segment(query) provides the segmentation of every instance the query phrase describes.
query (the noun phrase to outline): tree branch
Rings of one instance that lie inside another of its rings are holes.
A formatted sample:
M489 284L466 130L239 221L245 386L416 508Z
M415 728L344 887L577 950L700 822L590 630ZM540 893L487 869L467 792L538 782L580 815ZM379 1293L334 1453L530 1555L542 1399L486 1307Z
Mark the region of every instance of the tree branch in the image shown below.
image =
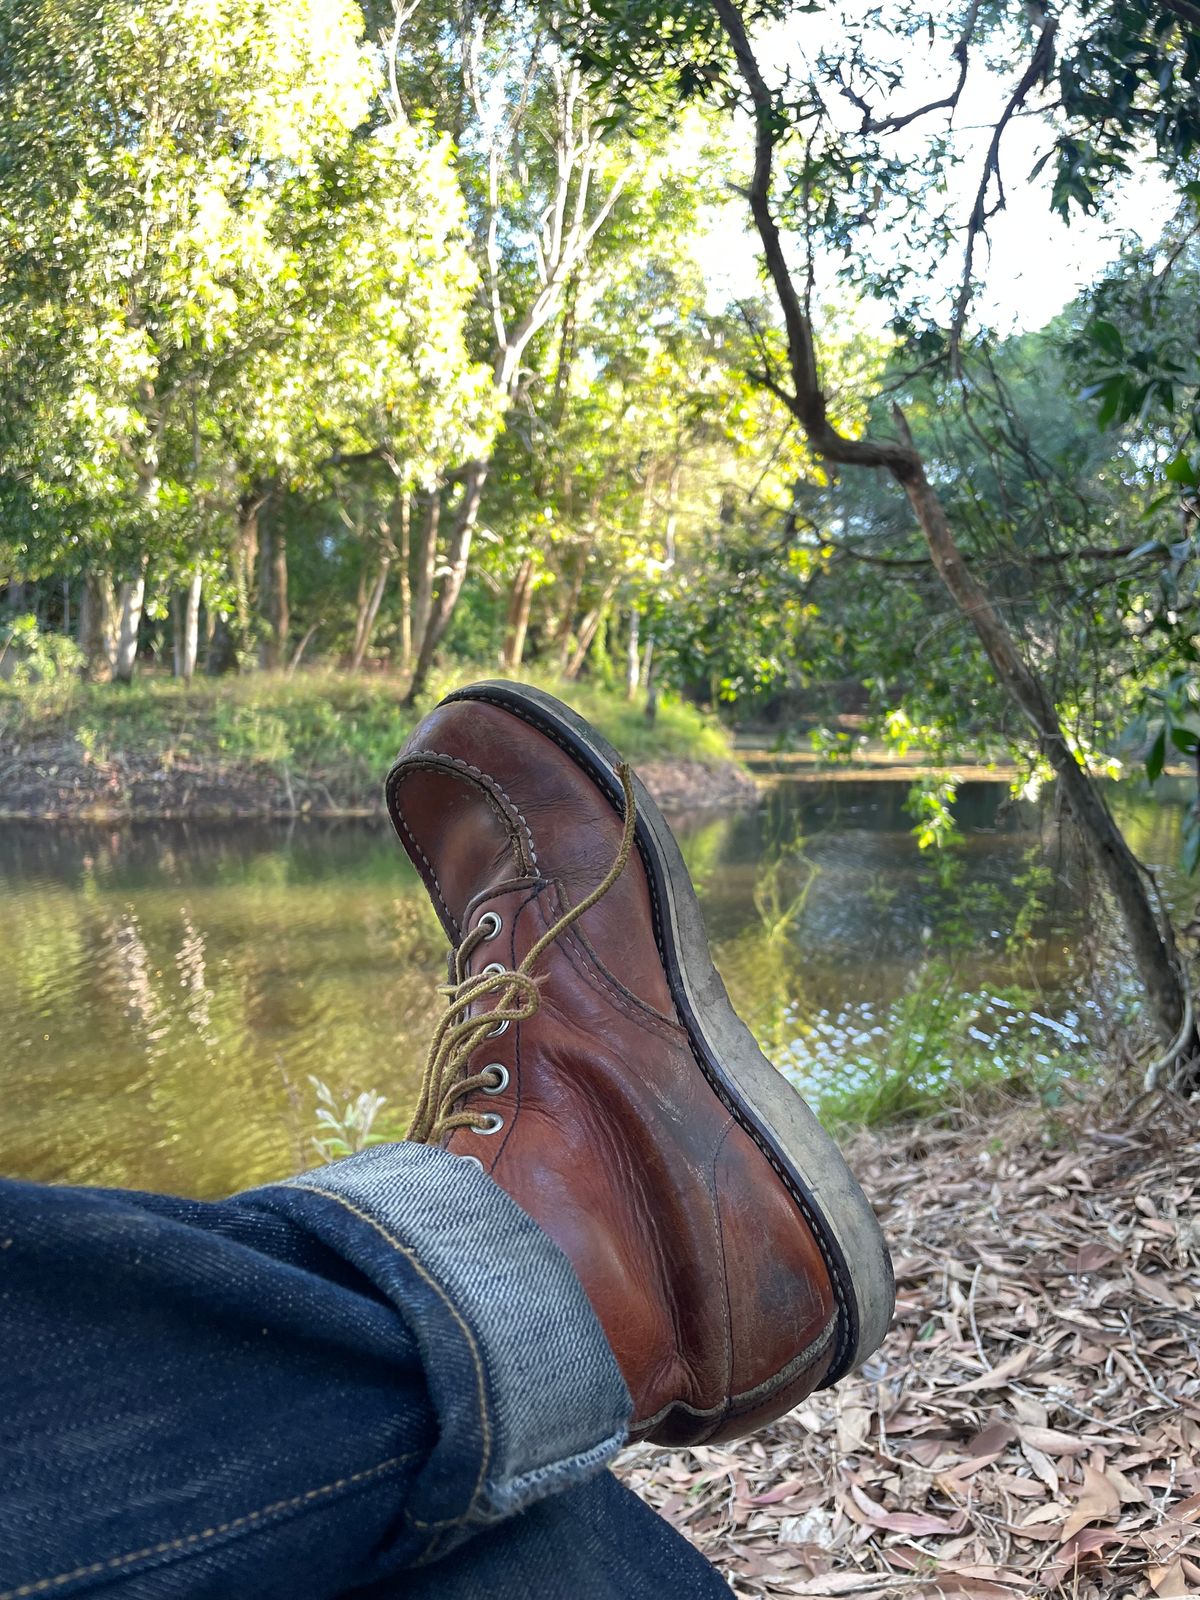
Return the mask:
M830 424L821 385L811 325L792 281L770 200L774 142L783 124L750 45L741 15L734 0L714 0L715 9L731 46L754 108L756 128L755 161L748 199L770 276L785 319L793 393L775 390L805 430L814 448L832 462L888 468L900 472L912 471L916 457L902 445L888 441L849 440Z
M961 338L967 312L974 289L974 257L977 241L990 216L1004 207L1005 199L999 164L1000 146L1005 130L1036 83L1046 75L1052 60L1059 20L1048 15L1030 61L993 131L968 226L962 279L953 315L950 333L950 353L954 372L961 378ZM989 213L985 201L994 177L999 190L996 204Z
M1089 546L1067 551L1001 553L993 556L971 558L970 566L1002 566L1013 562L1033 566L1061 565L1074 561L1112 562L1126 559L1140 546L1136 544L1131 543L1116 547ZM823 545L838 554L859 562L882 568L908 572L931 568L930 557L888 557L874 554L857 548L851 543L833 540L818 532L817 536Z
M867 102L842 81L839 66L838 81L842 94L863 112L863 121L858 131L862 135L899 131L916 121L942 108L952 112L956 109L965 86L969 64L969 48L982 0L973 0L962 32L951 53L959 68L957 82L949 94L905 114L875 118Z

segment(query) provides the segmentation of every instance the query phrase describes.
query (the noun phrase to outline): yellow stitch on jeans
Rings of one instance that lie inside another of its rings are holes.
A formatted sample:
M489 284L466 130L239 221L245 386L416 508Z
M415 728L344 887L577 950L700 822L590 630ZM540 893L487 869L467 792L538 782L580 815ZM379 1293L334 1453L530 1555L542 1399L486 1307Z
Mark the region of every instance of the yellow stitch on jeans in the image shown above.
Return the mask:
M293 1182L290 1187L307 1191L335 1201L372 1227L409 1261L421 1276L443 1300L466 1337L475 1368L483 1442L483 1451L479 1470L468 1510L479 1498L487 1477L492 1443L484 1368L472 1330L443 1288L429 1273L413 1251L402 1243L372 1216L335 1192L316 1185ZM460 1517L430 1524L411 1516L412 1525L427 1531L459 1525L464 1519ZM8 1596L0 1595L0 1600L9 1600Z
M418 1452L409 1452L386 1460L374 1466L285 1500L278 1501L227 1522L202 1531L83 1566L51 1578L43 1579L0 1593L0 1600L22 1600L28 1596L45 1592L80 1578L98 1574L135 1561L196 1545L216 1536L227 1533L263 1518L380 1475L394 1467L417 1458Z

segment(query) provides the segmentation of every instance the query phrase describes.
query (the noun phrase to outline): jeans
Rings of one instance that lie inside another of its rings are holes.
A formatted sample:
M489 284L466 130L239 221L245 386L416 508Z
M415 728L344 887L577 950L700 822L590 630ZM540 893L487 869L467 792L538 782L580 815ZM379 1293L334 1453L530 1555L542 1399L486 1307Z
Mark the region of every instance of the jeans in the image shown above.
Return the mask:
M631 1401L601 1328L567 1259L500 1188L470 1163L437 1148L400 1143L215 1204L144 1194L0 1182L0 1600L38 1600L94 1593L129 1600L324 1600L329 1597L489 1600L657 1600L730 1595L708 1564L605 1469L624 1442Z

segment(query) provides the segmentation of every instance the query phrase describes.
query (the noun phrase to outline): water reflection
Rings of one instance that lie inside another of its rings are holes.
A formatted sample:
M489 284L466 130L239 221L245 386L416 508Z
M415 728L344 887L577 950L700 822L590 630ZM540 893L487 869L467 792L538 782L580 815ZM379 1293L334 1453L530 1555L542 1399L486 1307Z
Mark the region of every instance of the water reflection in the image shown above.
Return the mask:
M401 1127L416 1085L443 968L443 936L415 877L384 824L210 827L176 825L105 831L6 826L0 836L0 1026L2 1030L0 1170L28 1178L141 1186L211 1197L312 1164L317 1076L345 1096L372 1089L388 1097L382 1120ZM758 813L679 821L683 848L698 883L720 967L737 1002L783 1067L816 1091L861 1079L884 1050L935 1082L940 1059L971 1038L1002 1060L1020 1044L1049 1058L1080 1047L1089 1018L1070 998L1070 966L1079 917L1078 878L1046 815L1007 805L1003 785L968 785L958 811L965 838L960 879L949 894L911 841L902 783L778 784ZM1120 800L1134 843L1158 863L1174 859L1182 797L1153 801L1129 792ZM1020 948L1007 948L1032 847L1052 864L1048 902ZM1040 1010L1016 1006L1014 985L1041 991Z

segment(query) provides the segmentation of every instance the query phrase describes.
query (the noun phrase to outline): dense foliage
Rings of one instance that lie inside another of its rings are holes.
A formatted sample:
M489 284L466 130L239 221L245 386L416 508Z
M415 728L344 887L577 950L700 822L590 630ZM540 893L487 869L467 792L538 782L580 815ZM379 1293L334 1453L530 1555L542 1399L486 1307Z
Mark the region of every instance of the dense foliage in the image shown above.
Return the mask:
M1200 429L1194 307L1200 271L1200 12L1183 0L1154 9L1076 0L1055 9L982 0L947 5L638 0L543 9L534 3L233 4L231 0L2 0L0 30L0 571L16 631L5 661L29 660L30 630L76 638L92 677L130 677L137 655L180 676L310 660L396 669L416 702L447 655L525 665L656 695L660 687L780 722L790 738L846 707L866 711L876 732L941 757L1007 746L1037 779L1044 744L1013 705L964 613L937 582L908 504L877 474L822 458L791 392L789 328L755 279L743 215L757 118L735 43L739 25L761 44L776 166L772 204L816 334L815 360L832 435L852 442L892 434L897 401L968 560L1087 762L1146 750L1152 775L1174 754L1194 758L1200 736L1194 616ZM1101 276L1046 327L1002 336L993 325L986 233L1018 183L1043 183L1046 213L1097 214L1150 172L1171 187L1177 211L1160 238L1130 238ZM1006 149L1021 120L1034 170L1012 170Z

